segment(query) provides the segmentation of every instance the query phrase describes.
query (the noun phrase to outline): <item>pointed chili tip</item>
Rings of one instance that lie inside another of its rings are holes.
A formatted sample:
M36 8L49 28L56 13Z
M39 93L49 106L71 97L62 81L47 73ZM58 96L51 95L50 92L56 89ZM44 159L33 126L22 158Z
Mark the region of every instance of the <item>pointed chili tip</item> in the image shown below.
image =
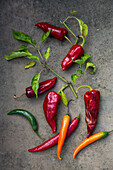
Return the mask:
M62 157L58 156L58 159L61 160L61 158Z
M75 118L78 120L80 120L80 114Z

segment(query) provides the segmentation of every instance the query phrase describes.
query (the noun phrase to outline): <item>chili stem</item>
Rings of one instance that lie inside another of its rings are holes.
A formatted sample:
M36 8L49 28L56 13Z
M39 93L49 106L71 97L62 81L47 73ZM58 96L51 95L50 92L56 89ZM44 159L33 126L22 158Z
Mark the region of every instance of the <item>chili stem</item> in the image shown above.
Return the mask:
M34 44L31 44L34 48L39 54L42 60L44 61L43 57L39 49L38 50Z
M72 31L66 24L65 22L71 17L69 15L63 22L64 26L69 30L72 35L76 38L76 36Z
M20 98L21 97L25 95L26 93L27 92L24 93L19 96L14 95L14 99Z
M68 40L71 45L73 46L72 42L71 41L67 36L64 36L64 38Z
M52 69L46 64L44 65L55 74L66 83L68 83L67 80L66 80L61 76Z
M81 85L83 86L79 86L76 90L76 93L80 88L84 87L88 87L90 90L90 91L94 89L90 86L86 85Z
M77 98L77 95L72 85L70 83L69 85L75 97Z
M70 85L67 84L61 88L58 92L58 94Z

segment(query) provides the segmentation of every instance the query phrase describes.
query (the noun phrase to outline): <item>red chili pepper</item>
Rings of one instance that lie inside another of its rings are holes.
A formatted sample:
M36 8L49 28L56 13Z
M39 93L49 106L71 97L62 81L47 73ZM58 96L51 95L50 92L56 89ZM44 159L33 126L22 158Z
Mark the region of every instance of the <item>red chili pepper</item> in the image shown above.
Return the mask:
M67 69L70 68L73 63L74 60L79 59L80 59L84 52L84 50L81 45L79 45L75 44L77 45L73 45L66 56L63 60L61 64L63 72L66 68Z
M59 101L60 103L61 97L61 96L55 92L54 91L50 91L50 93L49 91L45 98L43 105L43 109L45 114L46 119L48 123L52 129L53 133L55 133L56 129L56 117Z
M66 29L57 27L44 22L40 22L42 23L38 23L34 25L37 26L41 28L41 30L42 28L44 32L46 32L50 30L51 29L52 29L50 35L56 38L57 38L57 39L62 41L63 40L65 35L66 35L68 31Z
M55 85L57 77L52 78L54 79L49 79L45 81L39 83L38 95L42 94L43 93L51 88ZM21 95L17 97L15 95L14 98L18 98L26 94L27 97L30 98L34 96L36 96L36 95L33 90L32 87L33 86L30 86L26 88L26 93L24 93Z
M27 150L30 152L37 152L45 150L52 147L53 146L54 146L58 143L59 133L50 139L46 141L40 145L34 148ZM75 118L74 119L70 124L67 132L66 138L70 136L75 129L77 128L79 121L79 116Z
M87 125L87 138L91 135L96 125L97 121L98 114L99 110L100 94L101 93L97 90L90 90L92 91L87 91L84 95L85 106L85 110L86 118L85 118Z

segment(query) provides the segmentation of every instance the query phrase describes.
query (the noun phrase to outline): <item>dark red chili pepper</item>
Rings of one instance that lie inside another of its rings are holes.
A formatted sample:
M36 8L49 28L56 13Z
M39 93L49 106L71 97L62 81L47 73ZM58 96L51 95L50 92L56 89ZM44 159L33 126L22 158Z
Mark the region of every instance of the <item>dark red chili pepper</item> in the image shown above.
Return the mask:
M36 152L45 150L51 147L56 145L58 143L59 133L50 139L46 141L42 144L34 148L27 150L30 152ZM66 138L70 136L75 129L77 128L79 121L79 116L75 118L74 119L70 124L68 129Z
M57 77L52 78L54 79L49 79L45 81L39 83L38 95L42 94L43 93L51 88L55 85ZM33 90L32 87L33 86L30 86L26 88L26 93L24 93L21 95L17 97L15 95L14 98L18 98L26 94L27 97L30 98L34 96L36 96L36 95Z
M46 32L50 30L51 29L52 29L50 35L56 38L57 38L57 39L62 41L63 40L65 35L66 35L68 31L66 29L57 27L44 22L41 22L34 25L37 26L41 28L41 30L42 28L44 32Z
M87 91L84 95L85 106L85 110L86 118L85 118L87 125L87 138L91 135L96 125L97 121L98 114L99 110L100 94L101 93L97 90L90 90L92 91Z
M43 109L45 114L46 119L48 123L52 129L53 133L55 133L56 129L56 117L59 101L60 103L61 97L61 96L54 91L50 91L50 93L49 91L45 98L43 105Z
M63 72L66 68L67 69L70 68L73 63L74 60L79 59L80 59L84 52L84 50L81 45L79 45L75 44L77 45L73 45L66 56L63 60L61 64Z

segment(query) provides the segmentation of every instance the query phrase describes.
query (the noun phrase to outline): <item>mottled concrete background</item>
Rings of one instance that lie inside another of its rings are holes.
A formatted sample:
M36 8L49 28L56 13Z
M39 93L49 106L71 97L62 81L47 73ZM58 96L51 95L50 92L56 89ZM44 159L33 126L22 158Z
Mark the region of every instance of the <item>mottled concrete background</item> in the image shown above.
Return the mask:
M85 138L87 133L85 119L85 113L83 96L87 89L86 88L79 90L78 98L74 102L70 103L70 114L72 119L80 113L81 114L81 118L79 126L75 132L66 141L61 153L62 161L58 160L56 153L57 148L56 146L43 152L35 153L29 153L27 150L42 143L42 142L34 133L29 123L24 117L18 116L6 116L8 111L19 108L25 109L32 113L36 118L38 123L40 135L47 139L53 136L51 129L45 119L42 106L46 93L42 95L37 99L29 99L25 96L17 100L13 99L14 94L19 95L24 92L25 88L30 85L32 78L35 74L39 73L42 67L38 64L34 67L27 70L23 69L29 60L24 58L17 59L7 62L3 56L4 54L8 54L13 51L18 49L22 44L27 45L27 44L16 40L13 38L11 28L28 34L40 44L43 30L35 28L34 24L38 22L46 22L61 27L65 27L59 22L68 16L71 9L78 11L77 17L85 22L89 28L89 32L86 43L84 46L85 52L92 56L91 61L95 63L97 70L94 75L86 74L81 77L74 86L75 90L79 86L85 84L91 85L95 89L101 90L101 98L100 107L97 126L96 127L94 133L101 131L109 130L113 130L113 0L62 0L4 0L0 0L0 170L70 170L92 170L113 170L113 133L109 135L106 139L98 141L81 151L74 161L72 158L72 154L76 146ZM71 47L67 40L61 42L54 38L49 38L44 44L42 48L42 54L50 44L51 50L51 55L48 64L57 72L68 80L70 80L70 76L80 67L76 64L67 71L62 72L60 63ZM59 131L62 119L66 111L66 107L61 103L60 103L57 116L57 132ZM79 35L79 30L78 23L74 20L68 20L68 26ZM53 78L55 76L48 70L44 69L41 75L40 81L43 81L49 78ZM55 86L52 90L58 91L64 83L59 78ZM70 99L74 97L69 88L65 90L67 98ZM74 43L74 38L69 32L68 36ZM30 49L33 54L38 54L32 49Z

